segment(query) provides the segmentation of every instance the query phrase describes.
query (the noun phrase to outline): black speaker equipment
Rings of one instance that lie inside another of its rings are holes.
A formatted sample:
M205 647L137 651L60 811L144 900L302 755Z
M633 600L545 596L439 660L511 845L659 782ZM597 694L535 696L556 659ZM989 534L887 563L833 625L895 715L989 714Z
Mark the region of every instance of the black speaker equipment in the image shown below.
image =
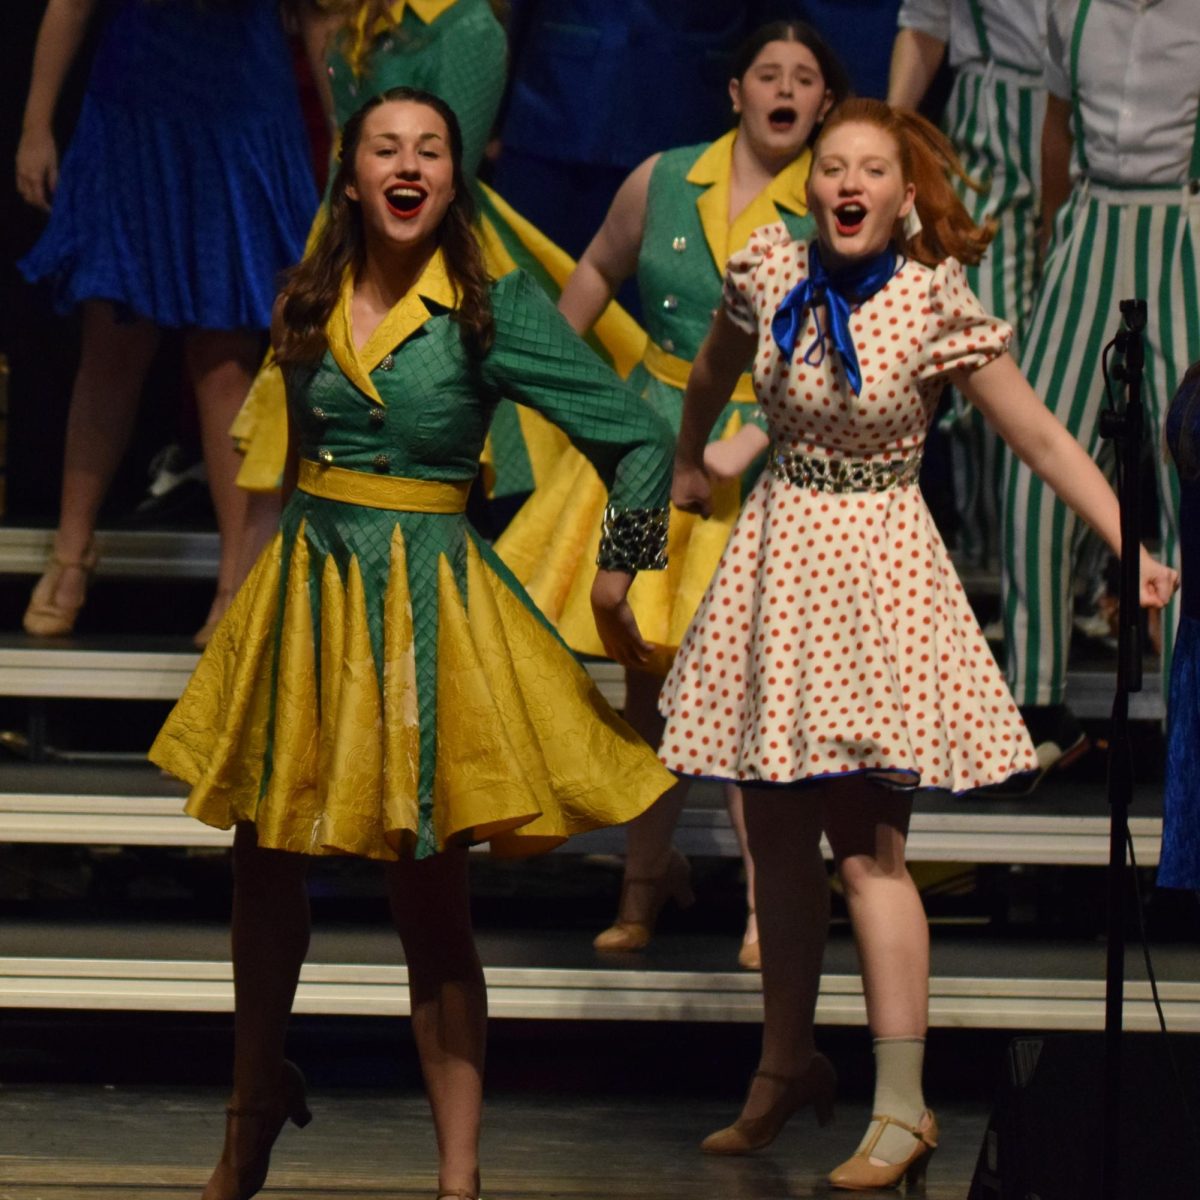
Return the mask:
M968 1200L1095 1200L1100 1193L1105 1148L1102 1143L1104 1048L1101 1037L1093 1035L1060 1035L1016 1038L1009 1044L1001 1087L983 1140ZM1193 1113L1200 1112L1200 1037L1173 1036L1170 1048L1160 1034L1126 1036L1122 1058L1122 1113L1117 1140L1121 1200L1196 1200L1200 1195L1200 1147L1185 1109L1184 1095ZM1178 1068L1178 1079L1170 1061L1172 1053Z

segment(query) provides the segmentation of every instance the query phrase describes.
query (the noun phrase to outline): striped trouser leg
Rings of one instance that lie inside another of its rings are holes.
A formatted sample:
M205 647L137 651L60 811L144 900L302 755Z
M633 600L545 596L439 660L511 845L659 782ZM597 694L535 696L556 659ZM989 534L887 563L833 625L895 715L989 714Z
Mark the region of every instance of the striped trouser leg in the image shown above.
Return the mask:
M1149 306L1144 387L1148 435L1153 448L1161 446L1163 414L1189 362L1200 356L1200 330L1195 321L1200 253L1200 206L1189 209L1177 203L1136 203L1077 189L1058 217L1023 355L1022 370L1048 406L1094 457L1099 447L1098 419L1104 398L1100 353L1119 323L1118 301L1135 295L1147 299ZM1005 455L1005 488L1003 500L1003 593L1008 680L1019 704L1050 704L1063 700L1071 618L1071 582L1080 533L1078 520L1042 481L1010 453ZM1156 452L1162 554L1169 563L1177 559L1177 487L1160 453ZM1174 604L1164 620L1165 667L1174 633Z
M1031 309L1036 282L1038 197L1040 169L1038 144L1045 107L1045 91L1006 74L968 68L958 75L948 106L948 133L959 152L969 177L984 187L980 193L956 181L958 192L976 224L991 219L997 230L983 262L967 269L968 281L987 311L1013 324L1018 346ZM963 560L983 564L997 562L999 553L999 499L1002 487L1002 461L997 437L978 412L961 397L955 395L950 427L956 505L961 519L959 550Z

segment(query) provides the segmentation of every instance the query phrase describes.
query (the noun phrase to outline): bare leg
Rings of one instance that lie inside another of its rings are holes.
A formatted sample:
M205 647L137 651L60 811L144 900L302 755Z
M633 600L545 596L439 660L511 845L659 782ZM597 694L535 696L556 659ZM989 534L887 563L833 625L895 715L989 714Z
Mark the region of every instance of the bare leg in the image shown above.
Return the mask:
M924 1037L928 1019L929 933L922 902L905 864L905 847L912 804L906 793L892 791L863 778L829 785L824 822L843 887L862 968L869 1027L874 1036L883 1038Z
M307 860L301 856L257 847L254 825L240 823L235 832L232 938L235 995L233 1108L253 1115L249 1119L229 1121L222 1157L204 1193L203 1200L226 1200L241 1194L240 1183L262 1152L264 1128L269 1132L283 1099L280 1092L284 1071L284 1040L299 974L308 947L310 923L305 877Z
M419 861L408 860L389 866L389 890L392 918L403 945L408 969L413 1031L433 1115L439 1153L439 1189L479 1194L479 1148L487 1007L486 987L474 941L470 915L467 852L459 848Z
M241 551L240 540L246 529L246 493L235 484L241 460L230 436L230 428L249 389L261 356L259 337L250 331L189 330L185 343L185 355L198 406L205 462L220 535L220 558L216 593L209 620L219 617L228 606L236 586Z
M905 847L911 811L911 798L862 778L831 785L825 811L826 829L843 886L861 964L869 1027L876 1040L877 1081L874 1111L889 1114L914 1127L920 1123L925 1109L920 1077L928 1015L929 963L929 932L923 905L905 864ZM902 1163L912 1153L917 1142L901 1127L888 1125L871 1151L872 1164ZM875 1129L872 1124L859 1147L865 1146Z
M119 323L109 303L89 300L83 307L83 326L80 364L75 378L67 420L59 526L55 538L55 555L64 562L77 563L86 556L102 503L129 442L145 378L159 341L160 329L146 321ZM85 573L70 569L61 574L54 600L68 607L82 604L86 587Z
M728 783L723 786L728 815L739 845L746 881L747 920L743 943L743 955L747 948L754 948L753 954L756 958L759 938L754 897L755 879L754 861L749 848L742 789L736 785Z

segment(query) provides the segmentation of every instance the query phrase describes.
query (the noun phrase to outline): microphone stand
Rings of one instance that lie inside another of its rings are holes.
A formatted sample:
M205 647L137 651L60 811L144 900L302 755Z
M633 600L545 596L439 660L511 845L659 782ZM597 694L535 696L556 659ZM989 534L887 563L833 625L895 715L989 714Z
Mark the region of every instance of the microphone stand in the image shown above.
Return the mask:
M1129 734L1129 696L1142 688L1140 585L1140 534L1141 454L1144 424L1142 386L1147 306L1145 300L1123 300L1120 304L1122 327L1115 339L1119 360L1112 374L1124 385L1125 401L1101 412L1101 436L1116 443L1118 469L1121 539L1117 684L1111 716L1107 787L1110 810L1110 833L1107 898L1107 955L1100 1200L1117 1200L1120 1194L1121 1071L1127 882L1128 813L1133 787L1132 749Z

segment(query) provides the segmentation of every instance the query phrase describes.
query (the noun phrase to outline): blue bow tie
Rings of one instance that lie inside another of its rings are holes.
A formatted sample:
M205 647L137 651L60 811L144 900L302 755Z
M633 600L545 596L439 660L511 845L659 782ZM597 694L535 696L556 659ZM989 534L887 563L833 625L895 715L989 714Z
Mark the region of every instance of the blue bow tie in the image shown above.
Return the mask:
M836 274L831 273L821 259L818 243L814 241L809 248L809 275L790 290L778 307L771 325L772 335L786 359L791 360L806 312L811 310L817 325L816 336L803 355L803 361L810 366L818 365L823 361L828 341L838 353L854 393L859 395L863 384L849 325L850 311L881 289L897 271L897 256L891 245L881 253ZM828 312L829 329L822 327L820 307L823 302Z

